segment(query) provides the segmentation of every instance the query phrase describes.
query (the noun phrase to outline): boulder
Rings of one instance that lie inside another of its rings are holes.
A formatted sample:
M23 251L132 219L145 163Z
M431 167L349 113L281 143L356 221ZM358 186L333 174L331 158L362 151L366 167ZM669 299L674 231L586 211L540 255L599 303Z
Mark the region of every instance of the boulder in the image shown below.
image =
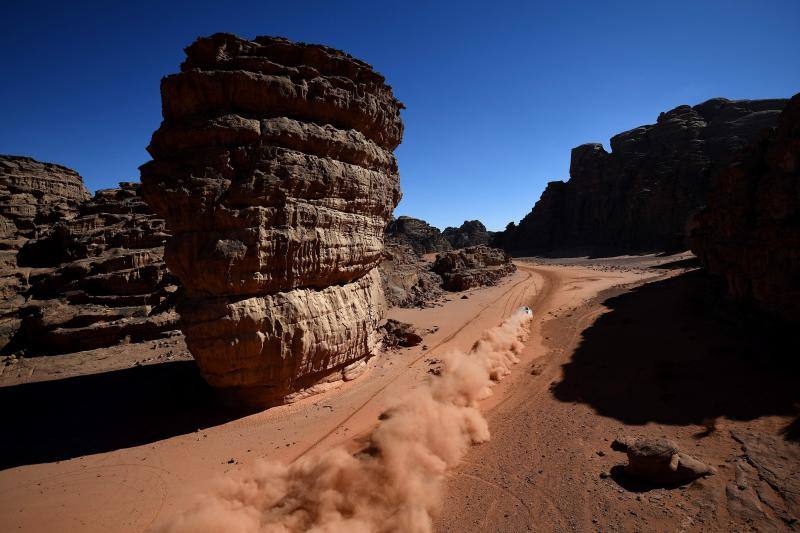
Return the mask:
M365 63L335 49L272 37L245 40L228 33L198 39L188 48L181 72L164 78L161 85L163 121L147 149L154 159L140 168L144 194L149 206L165 219L171 235L165 250L166 265L182 282L183 296L178 305L187 344L208 383L248 403L269 404L281 402L287 395L370 355L381 338L376 331L386 305L377 268L383 258L384 228L401 196L397 163L392 152L401 141L403 126L399 113L402 108L382 76Z
M674 251L687 249L686 226L691 216L705 204L708 196L710 176L758 138L765 128L774 126L787 100L731 100L716 98L694 106L682 105L660 115L655 124L641 126L614 136L610 141L611 153L598 143L585 144L572 149L569 182L551 181L530 213L518 224L497 235L492 242L516 253L573 254L612 254L655 251Z
M638 478L653 484L670 486L683 484L703 476L713 475L716 470L687 454L680 452L677 445L674 441L664 438L649 439L628 437L618 437L611 445L612 449L623 452L627 454L629 463L624 468L625 474Z
M411 324L392 319L388 319L382 328L384 330L386 343L390 346L410 347L415 346L422 342L423 334L415 327Z
M713 177L707 206L691 221L690 230L691 248L708 271L724 277L729 296L735 301L788 322L800 324L800 93L791 99L781 115L776 129L771 131L738 162L726 167Z
M438 255L432 269L443 278L443 289L450 291L462 291L473 287L493 285L503 277L515 271L517 267L512 263L511 256L502 250L485 246L476 246L443 253Z

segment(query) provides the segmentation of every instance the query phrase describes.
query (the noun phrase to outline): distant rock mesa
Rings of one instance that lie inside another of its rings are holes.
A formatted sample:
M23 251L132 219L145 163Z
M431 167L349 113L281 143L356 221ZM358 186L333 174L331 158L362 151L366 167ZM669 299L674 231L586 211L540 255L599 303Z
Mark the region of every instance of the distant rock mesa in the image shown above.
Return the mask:
M764 129L774 126L787 100L731 100L715 98L695 106L682 105L659 115L656 124L641 126L612 137L610 154L599 144L585 144L572 149L569 182L550 182L531 212L518 224L495 236L492 244L516 253L542 253L556 255L611 254L631 252L674 251L687 248L686 226L692 214L706 203L710 176L758 138Z
M742 160L725 168L712 178L708 205L693 220L690 227L691 248L708 270L725 278L729 295L736 301L749 305L758 310L794 323L800 323L800 93L792 98L780 117L777 128L756 144Z
M216 34L189 45L181 72L162 79L163 121L147 149L154 159L141 167L144 195L151 207L164 218L172 235L165 248L166 263L184 286L178 307L188 346L208 382L248 403L273 404L323 376L342 371L370 354L380 339L376 328L386 306L377 268L382 259L384 228L401 196L397 163L392 152L402 140L403 126L399 113L403 107L384 80L370 66L338 50L271 37L258 37L251 42L229 34Z

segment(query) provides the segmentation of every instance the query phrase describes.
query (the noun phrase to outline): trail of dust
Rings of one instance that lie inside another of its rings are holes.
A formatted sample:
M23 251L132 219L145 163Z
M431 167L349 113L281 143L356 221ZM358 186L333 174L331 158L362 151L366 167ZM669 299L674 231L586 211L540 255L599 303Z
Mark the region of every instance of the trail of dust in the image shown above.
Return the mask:
M353 456L340 446L315 457L304 457L289 465L264 462L257 464L253 471L241 477L221 480L214 493L199 497L195 505L160 528L166 532L204 532L231 531L239 533L312 531L317 532L428 532L432 530L431 518L439 506L441 486L445 473L462 459L470 445L487 441L489 437L488 424L477 408L477 401L490 395L493 382L509 374L523 348L532 314L528 308L522 308L500 325L485 332L468 353L453 350L442 356L443 366L440 376L432 376L427 386L408 395L381 415L381 421L371 435L368 448Z

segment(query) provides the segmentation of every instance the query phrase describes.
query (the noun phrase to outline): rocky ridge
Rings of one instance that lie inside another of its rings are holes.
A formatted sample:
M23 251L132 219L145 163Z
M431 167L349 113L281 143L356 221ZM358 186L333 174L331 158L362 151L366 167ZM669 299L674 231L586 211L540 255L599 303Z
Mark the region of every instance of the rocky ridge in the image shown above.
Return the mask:
M712 178L708 205L693 219L690 229L691 247L708 271L724 276L730 298L761 311L794 323L800 323L800 93L791 99L780 117L777 127L756 144L742 160L725 168Z
M377 327L385 306L377 267L382 260L384 228L400 198L399 175L393 150L401 141L403 126L399 114L401 107L383 77L366 64L336 49L263 36L250 41L228 34L216 34L189 45L180 73L162 79L163 121L147 149L154 159L140 168L146 200L165 220L172 235L165 249L166 263L184 286L178 308L188 346L208 383L248 403L274 403L326 375L343 371L371 354L379 340Z
M605 254L686 249L686 225L691 215L706 202L710 176L756 139L764 129L774 126L787 100L731 100L715 98L694 106L682 105L659 115L656 124L640 126L612 137L610 154L598 143L580 145L572 150L569 182L550 182L531 212L518 224L497 235L493 244L518 253Z
M26 215L15 220L16 232L6 240L0 272L4 299L0 342L4 351L34 355L64 353L109 346L125 340L146 340L160 337L177 328L177 316L172 310L172 294L176 287L163 262L164 222L156 217L142 201L139 184L122 182L119 188L98 191L93 198L85 190L81 177L70 169L25 158L3 156L0 160L0 186L13 190L22 175L32 187L14 200L15 210ZM22 200L35 202L26 206Z

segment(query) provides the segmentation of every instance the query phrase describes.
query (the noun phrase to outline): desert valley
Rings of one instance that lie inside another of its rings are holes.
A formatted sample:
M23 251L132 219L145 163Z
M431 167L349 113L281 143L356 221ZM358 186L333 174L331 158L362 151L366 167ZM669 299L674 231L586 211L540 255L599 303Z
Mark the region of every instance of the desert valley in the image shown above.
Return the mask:
M0 397L6 418L0 448L0 531L468 532L473 531L793 531L800 529L800 391L796 327L800 322L800 95L750 100L718 98L652 111L652 120L610 138L610 150L576 136L566 181L550 181L526 217L490 232L478 216L444 229L394 211L403 196L402 160L395 152L404 138L404 105L392 91L392 76L336 48L274 37L216 33L188 43L182 63L161 80L162 121L146 147L151 159L119 186L91 192L77 170L22 155L0 155Z

